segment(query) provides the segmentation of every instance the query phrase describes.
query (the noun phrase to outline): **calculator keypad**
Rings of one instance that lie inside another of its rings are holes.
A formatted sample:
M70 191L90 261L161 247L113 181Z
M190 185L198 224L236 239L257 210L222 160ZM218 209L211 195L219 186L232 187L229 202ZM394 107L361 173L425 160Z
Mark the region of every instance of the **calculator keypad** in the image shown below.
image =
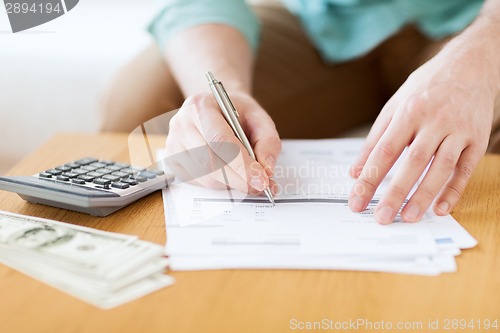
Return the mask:
M104 189L115 189L124 190L142 183L146 182L164 174L162 170L157 170L133 167L125 163L118 163L108 160L100 160L91 157L87 157L71 162L65 164L39 173L38 177L42 179L51 179L70 184L81 185L88 187L96 187Z

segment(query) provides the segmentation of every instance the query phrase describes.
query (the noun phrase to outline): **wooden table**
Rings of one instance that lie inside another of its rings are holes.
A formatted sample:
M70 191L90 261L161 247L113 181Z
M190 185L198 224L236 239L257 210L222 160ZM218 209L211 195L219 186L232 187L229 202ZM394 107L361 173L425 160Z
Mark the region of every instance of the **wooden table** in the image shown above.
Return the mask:
M484 158L474 174L461 202L452 214L480 243L475 249L465 251L457 258L458 272L432 277L379 273L343 271L243 270L188 272L174 272L176 284L146 297L109 311L102 311L4 266L0 266L0 332L10 333L33 332L73 333L152 332L172 333L189 332L334 332L328 329L318 330L298 329L298 322L322 321L330 326L328 320L346 322L365 319L374 325L393 324L393 331L409 332L432 331L426 327L430 321L440 320L440 332L482 332L484 329L445 330L443 325L447 319L500 320L500 156L489 155ZM0 210L58 220L105 230L137 235L143 239L163 244L165 240L164 214L161 194L157 192L106 218L99 218L59 209L26 203L14 194L0 192ZM123 161L128 160L127 137L120 134L100 135L62 134L55 137L21 162L8 173L12 175L27 175L86 155ZM424 329L395 330L397 322L421 323ZM371 332L376 330L356 329L345 327L335 332Z

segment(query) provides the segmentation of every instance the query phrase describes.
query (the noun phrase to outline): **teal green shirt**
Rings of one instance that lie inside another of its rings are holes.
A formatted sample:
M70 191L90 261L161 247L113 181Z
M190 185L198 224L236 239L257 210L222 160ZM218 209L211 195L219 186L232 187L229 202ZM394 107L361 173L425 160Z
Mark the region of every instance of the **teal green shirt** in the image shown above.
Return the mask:
M315 45L326 61L333 62L341 62L364 55L402 28L406 24L415 24L428 38L437 39L448 36L462 30L474 20L483 4L483 0L283 0L284 5L299 18L310 39ZM162 48L169 38L181 30L200 24L211 23L226 24L240 30L254 50L258 47L260 25L258 19L248 5L242 0L170 0L150 25L149 30Z

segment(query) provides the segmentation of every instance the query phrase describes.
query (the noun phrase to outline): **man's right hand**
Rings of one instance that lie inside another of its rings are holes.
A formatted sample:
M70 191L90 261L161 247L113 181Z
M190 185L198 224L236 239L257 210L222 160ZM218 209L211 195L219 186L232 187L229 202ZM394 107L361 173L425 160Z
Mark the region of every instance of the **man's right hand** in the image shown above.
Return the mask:
M232 147L239 150L237 157L230 161L226 161L229 168L225 167L229 186L240 191L255 194L259 194L270 185L272 191L276 194L276 187L270 178L274 173L275 164L281 149L281 142L274 123L271 118L253 98L245 93L232 93L230 97L240 116L239 120L254 150L257 160L253 159L239 141L224 117L214 97L210 92L194 94L187 98L180 110L170 121L170 127L166 147L169 155L193 152L199 147L206 147L209 151L208 156L217 156L222 158L221 153L217 147ZM211 170L202 176L196 174L198 170L206 168L209 161L201 161L197 158L185 160L181 166L194 182L209 188L226 188L225 181L221 172L209 172L215 170Z

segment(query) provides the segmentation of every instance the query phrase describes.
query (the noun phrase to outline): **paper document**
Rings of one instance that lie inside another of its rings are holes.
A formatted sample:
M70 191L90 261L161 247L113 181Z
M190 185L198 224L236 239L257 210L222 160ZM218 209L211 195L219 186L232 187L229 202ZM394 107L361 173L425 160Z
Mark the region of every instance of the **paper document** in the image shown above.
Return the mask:
M185 183L175 184L163 192L165 206L167 237L166 251L170 258L171 269L182 270L240 268L339 269L381 271L432 275L456 270L454 256L460 254L460 249L474 247L476 242L451 216L439 217L429 211L420 223L403 223L398 215L394 224L380 226L373 217L373 210L394 172L389 173L366 210L361 213L353 213L348 206L347 197L354 183L348 174L349 167L361 148L363 141L358 139L338 140L285 140L273 179L277 182L280 190L275 198L276 206L272 206L265 197L252 196L232 190L213 190Z

